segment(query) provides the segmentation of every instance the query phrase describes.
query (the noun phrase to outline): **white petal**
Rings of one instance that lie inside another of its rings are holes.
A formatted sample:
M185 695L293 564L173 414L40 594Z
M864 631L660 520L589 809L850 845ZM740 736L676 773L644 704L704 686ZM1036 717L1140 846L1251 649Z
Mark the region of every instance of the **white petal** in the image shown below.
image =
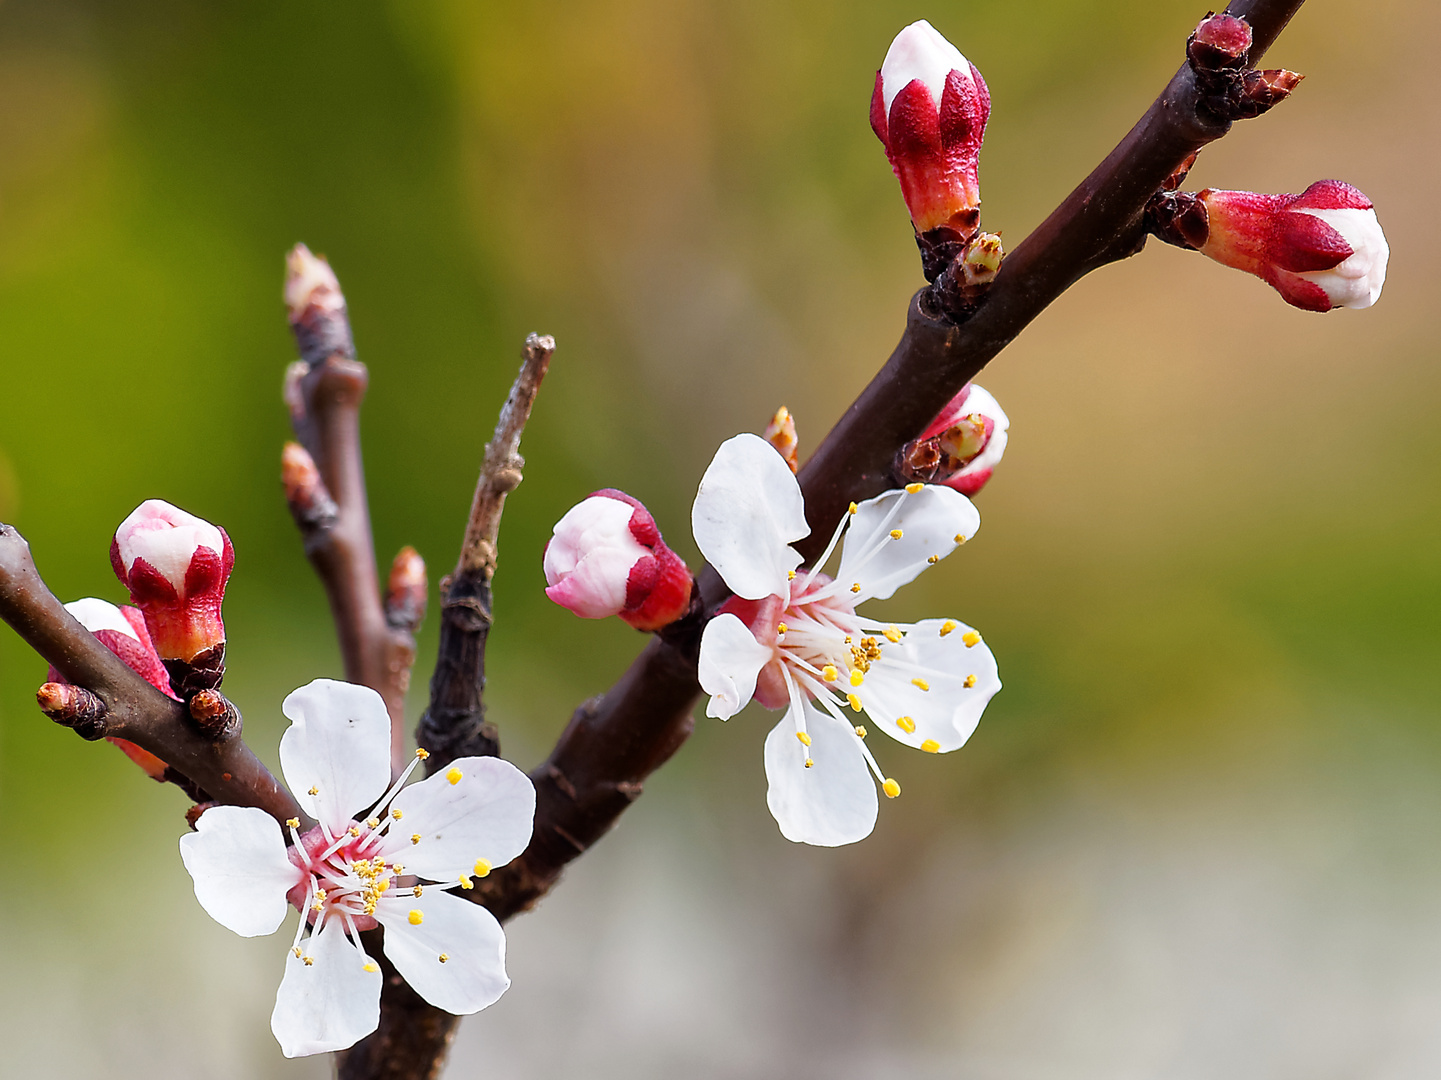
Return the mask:
M102 630L110 630L139 641L138 635L117 606L94 597L86 597L64 605L67 611L88 630L94 634Z
M803 746L797 738L793 714L789 710L765 740L764 759L768 781L767 804L785 837L794 842L831 847L857 842L872 832L878 813L877 791L853 726L817 709L807 702L804 708L810 747ZM808 769L804 763L808 756L815 763Z
M511 763L492 757L468 757L455 760L446 770L404 789L391 803L391 809L402 811L402 818L390 827L400 843L385 850L405 853L396 856L410 873L436 881L455 882L461 874L473 874L477 860L483 859L496 869L509 863L524 850L531 838L535 808L535 790L529 778ZM411 835L421 835L419 844L411 844Z
M1345 208L1324 209L1305 208L1300 211L1320 218L1339 232L1352 249L1354 253L1331 270L1298 273L1299 277L1312 281L1325 291L1334 307L1365 308L1375 304L1383 288L1389 257L1389 246L1373 209Z
M390 783L390 719L379 693L367 687L321 678L291 693L283 702L282 711L293 722L280 741L280 759L286 780L301 807L335 833L347 826L354 816L377 801Z
M218 526L161 500L152 499L143 503L125 519L117 529L115 539L125 570L129 571L137 557L143 557L183 595L184 580L192 558L199 547L207 547L218 555L223 553L224 540Z
M750 600L786 593L788 573L801 563L801 556L788 545L810 534L799 484L778 452L766 441L752 434L742 434L723 443L703 476L692 510L693 535L702 553L736 595Z
M932 556L943 558L958 546L957 535L969 540L979 528L979 513L969 499L958 491L939 485L927 485L914 494L896 489L860 504L845 537L837 580L846 585L857 582L863 587L854 597L857 604L867 599L886 599L926 569ZM903 500L895 517L890 516L898 500ZM902 533L898 539L891 538L896 529Z
M724 720L728 719L749 703L754 693L758 674L774 654L771 649L759 643L741 620L733 614L723 614L711 620L703 631L698 666L698 680L703 690L711 696L706 715Z
M254 807L212 806L196 821L196 831L182 836L179 843L183 864L193 878L196 898L207 913L219 923L241 936L250 937L274 933L290 908L285 894L303 879L303 871L289 860L281 827L265 812Z
M872 664L858 693L874 727L909 746L945 753L962 747L974 731L989 700L1001 687L995 658L983 640L968 647L966 635L975 633L971 627L953 620L930 619L906 628L900 643L882 642L882 657ZM906 716L915 726L910 732L895 721ZM949 623L954 628L942 637L941 632ZM966 687L967 677L974 676L974 685ZM914 680L920 680L928 689L921 689Z
M287 953L285 970L270 1023L285 1056L291 1058L347 1048L378 1028L382 976L378 966L346 938L340 919L331 917L320 932L301 944L302 952L313 961L309 966L292 951Z
M420 898L408 896L382 899L375 914L385 928L384 950L401 975L428 1003L459 1016L476 1012L497 1000L510 985L505 970L505 936L498 922L487 909L437 889L426 889ZM411 913L419 911L423 919L418 925L411 922Z
M995 427L984 448L955 475L964 476L993 468L1002 460L1008 440L1009 420L999 403L987 390L973 383L964 408L966 415L978 413L990 418L994 423Z
M966 79L972 80L970 64L957 48L932 27L927 20L919 20L903 29L892 42L881 68L884 106L888 116L895 96L912 81L919 78L927 88L935 104L939 109L946 80L951 70L959 70Z

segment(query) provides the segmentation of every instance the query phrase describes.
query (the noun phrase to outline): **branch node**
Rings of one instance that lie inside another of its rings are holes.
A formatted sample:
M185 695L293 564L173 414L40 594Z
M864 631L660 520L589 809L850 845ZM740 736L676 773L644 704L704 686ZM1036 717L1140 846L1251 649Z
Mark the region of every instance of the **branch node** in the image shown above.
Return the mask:
M202 734L216 741L231 739L240 734L243 722L238 709L218 690L208 689L195 694L188 702L189 713Z
M38 689L36 697L41 711L54 722L70 728L86 741L95 741L105 736L107 728L108 707L98 695L84 688L66 683L47 682Z

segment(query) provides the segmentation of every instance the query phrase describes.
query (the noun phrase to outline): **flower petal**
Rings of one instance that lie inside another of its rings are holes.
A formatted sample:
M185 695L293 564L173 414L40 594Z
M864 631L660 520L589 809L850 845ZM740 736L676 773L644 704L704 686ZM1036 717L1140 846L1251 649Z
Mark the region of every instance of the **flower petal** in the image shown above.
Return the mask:
M282 703L282 711L293 722L280 741L280 758L285 778L301 807L335 833L347 826L354 816L377 801L390 783L390 719L380 695L368 687L320 678L291 693Z
M783 458L768 442L752 434L741 434L722 444L701 480L692 511L693 535L702 553L735 594L749 600L785 594L789 572L801 563L801 556L788 545L809 534L800 487Z
M712 619L703 630L698 666L698 680L703 690L711 696L706 715L726 720L748 704L754 694L758 675L773 654L771 649L760 644L739 617L732 614L722 614Z
M468 757L455 760L447 769L402 790L391 803L391 811L401 811L403 819L391 825L391 833L399 842L385 845L387 851L405 851L399 858L408 872L435 881L454 883L461 874L471 875L479 858L496 868L506 865L523 851L531 838L535 808L535 790L529 778L511 763L492 757ZM413 845L408 838L418 834L421 840Z
M478 1011L495 1002L510 985L505 970L505 937L497 919L484 908L438 889L426 889L421 897L387 897L379 902L375 916L385 927L384 950L399 972L429 1004L461 1016ZM420 922L411 921L419 912Z
M291 1058L348 1048L377 1028L382 977L378 964L372 963L362 950L348 940L339 918L330 917L319 932L300 945L311 965L289 951L271 1020L272 1030L286 1057Z
M183 864L193 878L196 898L207 913L219 923L241 936L250 937L274 933L290 908L285 894L303 879L303 871L287 858L285 841L278 822L257 807L211 806L196 820L196 831L181 837L179 844Z
M764 756L768 781L767 804L785 837L794 842L831 847L857 842L872 833L879 809L876 787L861 749L860 740L851 725L805 703L804 708L810 747L800 745L793 715L789 710L766 738ZM804 763L808 756L815 763L808 769Z
M858 582L862 587L855 596L855 604L868 599L886 599L926 569L932 557L943 558L958 546L957 536L970 539L979 527L979 513L969 499L958 491L939 485L927 485L914 494L895 489L861 504L848 527L836 580L847 584Z
M930 619L905 628L901 642L883 644L881 658L874 662L857 692L874 726L905 745L943 753L962 747L974 731L989 700L1001 689L995 657L971 627L953 620Z

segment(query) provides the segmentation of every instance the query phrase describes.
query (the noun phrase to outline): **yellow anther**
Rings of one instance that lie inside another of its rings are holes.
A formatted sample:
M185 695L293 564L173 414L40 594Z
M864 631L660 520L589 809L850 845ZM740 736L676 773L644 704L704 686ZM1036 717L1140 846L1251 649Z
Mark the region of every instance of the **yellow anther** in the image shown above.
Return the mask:
M902 633L896 625L892 624L886 627L883 632L885 637L892 643L898 643L902 638Z
M377 881L376 886L376 890L379 892L387 891L391 884L391 879L388 877L384 877Z
M857 736L863 739L867 736L867 730L864 726L858 725L854 729Z
M812 744L812 740L808 733L803 731L796 732L796 736L801 743L806 746L810 746Z
M807 757L804 763L804 767L808 769L814 766L813 760Z
M906 492L913 494L918 493L921 491L924 485L918 482L907 484L905 488Z
M962 640L968 648L980 643L981 639L981 635L974 631L969 631L963 635Z
M864 680L864 676L860 670L851 670L849 677L850 686L857 687L861 686Z
M409 912L408 919L409 925L418 926L423 922L423 913L418 909L413 909Z
M783 623L778 623L777 630L778 634L783 635L787 633L788 629L787 625Z
M347 829L347 832L351 837L356 838L360 836L360 831L358 827L353 826Z
M421 760L426 760L431 754L423 748L417 748L415 752L416 757Z
M788 571L788 581L793 580L797 577L796 571L792 569Z
M848 702L853 710L858 712L862 710L862 704L858 695L852 693L847 695Z
M318 786L313 786L307 791L310 796L318 796Z
M850 502L848 510L849 514L853 515L858 512L858 505L854 501Z
M413 895L418 898L423 895L423 889L421 885L415 885L412 891Z
M914 686L923 691L929 691L929 685L926 680L919 678L913 678L911 681Z
M459 883L464 890L469 890L473 888L473 883L469 876L465 874L461 874L459 877Z
M965 688L972 688L976 685L977 679L976 674L970 674L965 677L963 684Z
M380 823L379 819L373 817L366 820L366 826L372 830L378 827Z
M958 628L959 624L953 620L946 620L940 628L939 632L940 636L944 637Z
M916 726L914 720L909 716L899 716L896 721L897 726L907 733L914 733Z
M957 545L964 544L967 538L963 533L957 533L954 537L954 541Z
M438 957L439 962L443 964L447 962L449 958L447 953L441 952Z
M902 538L904 531L898 528L896 529L892 529L889 534L891 539L898 540Z
M463 777L463 774L460 769L453 767L446 773L446 779L452 786L458 784Z
M921 744L920 749L925 752L930 753L937 753L940 748L939 742L933 739L927 739Z
M937 564L940 560L940 555L932 555L928 557L928 564L933 565Z
M292 818L285 821L288 828L298 828L300 824L300 820L297 818Z
M421 834L417 833L410 836L411 843L414 845L418 845L422 839Z
M833 682L838 678L838 669L833 665L826 665L822 670L822 680L828 683Z
M313 957L307 956L303 957L304 966L313 966L314 962Z
M404 867L400 864L397 863L392 866L392 870L395 875L402 875L404 872Z
M319 912L323 909L323 899L318 897L313 903L312 908L314 911Z
M292 950L294 954L297 958L301 958L303 954L301 948L297 945Z
M368 973L374 973L380 970L373 962L368 962L363 966L363 970Z
M474 866L474 874L478 877L487 877L491 871L492 867L490 862L484 858L476 859Z
M886 778L882 785L882 789L885 795L889 798L895 798L899 796L901 792L901 788L898 782L892 778Z
M853 594L861 592L861 586L859 582L851 584L850 590Z

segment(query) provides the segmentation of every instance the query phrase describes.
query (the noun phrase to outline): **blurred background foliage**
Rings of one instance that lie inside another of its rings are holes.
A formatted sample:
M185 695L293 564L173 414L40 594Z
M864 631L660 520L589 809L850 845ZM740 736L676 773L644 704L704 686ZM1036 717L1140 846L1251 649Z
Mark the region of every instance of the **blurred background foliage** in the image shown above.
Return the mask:
M1293 191L1333 174L1371 194L1393 245L1389 286L1375 310L1315 316L1289 309L1263 284L1159 244L1071 289L982 378L1013 417L1009 457L980 499L985 525L976 542L889 605L899 618L952 613L984 629L1008 684L965 751L938 760L879 747L905 790L866 843L838 852L795 848L779 837L763 806L762 714L705 722L619 828L538 911L511 926L511 994L463 1028L449 1076L1432 1077L1441 1065L1440 797L1441 569L1436 353L1438 98L1427 74L1441 11L1419 0L1310 0L1268 59L1310 76L1292 101L1203 154L1193 185ZM577 702L607 687L641 643L623 624L583 623L543 600L540 549L559 514L594 488L616 485L645 500L684 556L694 483L719 441L789 404L811 448L892 348L920 273L902 202L865 118L875 69L900 26L926 16L984 70L995 101L982 169L986 224L1014 246L1120 137L1168 77L1204 4L1064 0L894 2L583 0L561 3L0 0L0 516L21 528L57 594L123 599L106 559L111 530L142 499L161 496L227 527L239 554L228 598L231 692L256 751L273 764L285 691L340 669L324 606L279 494L280 376L293 351L279 298L283 251L302 239L337 267L372 381L363 430L380 559L413 542L439 578L455 558L479 456L529 330L555 333L560 349L526 439L527 477L504 519L489 704L510 756L527 768L541 758ZM0 897L0 1028L14 1075L324 1076L324 1061L282 1063L266 1028L282 943L235 939L200 913L175 853L184 799L43 719L32 702L45 665L0 629L0 809L19 886ZM418 716L434 647L434 619L423 634L411 710Z

